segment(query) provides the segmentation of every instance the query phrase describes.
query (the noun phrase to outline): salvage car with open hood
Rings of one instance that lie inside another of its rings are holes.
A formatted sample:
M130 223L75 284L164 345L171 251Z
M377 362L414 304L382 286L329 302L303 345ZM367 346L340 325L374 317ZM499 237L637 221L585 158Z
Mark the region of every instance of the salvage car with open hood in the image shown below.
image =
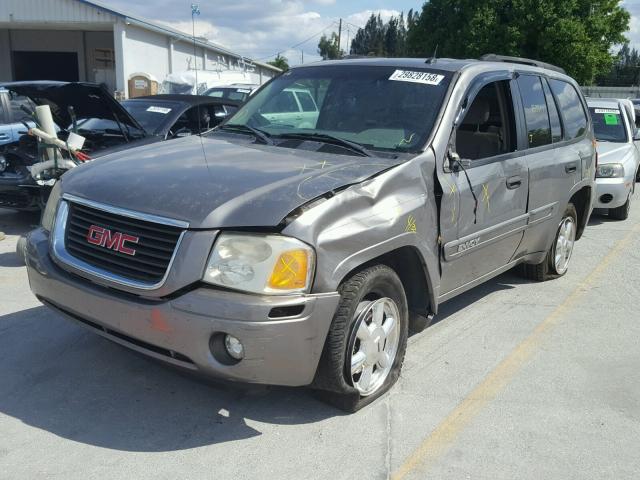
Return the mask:
M576 82L553 65L492 56L482 60L356 59L295 67L264 86L225 124L206 134L120 152L67 172L52 190L40 227L29 234L26 256L31 289L43 303L72 320L120 344L191 371L237 381L295 386L310 385L330 402L352 412L388 391L400 375L409 331L423 330L437 312L439 304L517 265L530 279L545 280L566 274L575 241L579 239L592 211L595 170L594 136L583 97ZM307 113L302 123L292 101Z
M40 82L18 82L2 85L6 91L30 100L32 106L48 106L55 125L58 139L66 143L71 132L82 137L84 142L80 150L82 161L93 160L112 153L143 145L200 133L214 127L237 110L241 103L235 100L186 95L158 95L150 97L141 97L118 102L100 85L88 83ZM39 146L43 143L34 136L27 134L37 120L33 108L22 108L19 120L24 122L21 133L9 147L0 155L0 206L21 209L37 209L46 202L50 186L66 169L60 164L57 169L47 170L33 178L33 166L41 162ZM66 155L74 162L65 166L72 167L80 163L73 155Z

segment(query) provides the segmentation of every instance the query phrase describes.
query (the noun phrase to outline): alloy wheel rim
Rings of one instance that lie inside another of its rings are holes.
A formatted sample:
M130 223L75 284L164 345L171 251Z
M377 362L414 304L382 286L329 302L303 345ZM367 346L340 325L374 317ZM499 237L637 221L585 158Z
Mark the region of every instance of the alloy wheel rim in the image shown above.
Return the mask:
M575 223L572 217L566 217L560 225L558 232L554 254L554 266L557 273L561 275L566 272L572 253L575 241L576 229Z
M374 301L361 303L357 311L357 320L351 335L348 354L346 360L346 368L350 376L351 384L357 389L361 396L367 396L373 394L383 385L393 366L397 355L400 337L400 316L398 307L392 299L385 297Z

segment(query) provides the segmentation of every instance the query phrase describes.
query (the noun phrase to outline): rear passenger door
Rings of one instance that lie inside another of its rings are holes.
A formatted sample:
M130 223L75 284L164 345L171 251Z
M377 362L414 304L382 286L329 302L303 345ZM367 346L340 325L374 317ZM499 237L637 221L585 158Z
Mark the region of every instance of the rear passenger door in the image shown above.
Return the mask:
M586 109L574 86L564 80L548 79L537 75L523 74L517 79L527 127L526 138L526 157L529 169L529 226L526 232L520 254L523 255L547 250L558 226L557 221L563 213L572 193L573 187L591 170L592 154L592 142L587 136L588 123ZM544 123L546 129L544 134L540 129Z
M441 220L441 231L444 236L441 290L446 299L473 282L508 264L519 246L527 220L526 212L528 183L527 165L518 150L517 137L516 112L514 107L511 74L505 72L502 79L497 80L498 74L491 74L488 81L480 80L472 86L462 111L450 147L464 160L471 160L467 168L447 173L442 178L443 197L441 201L449 207L443 210L451 213ZM454 238L447 238L452 231L456 232ZM457 208L454 202L458 198Z

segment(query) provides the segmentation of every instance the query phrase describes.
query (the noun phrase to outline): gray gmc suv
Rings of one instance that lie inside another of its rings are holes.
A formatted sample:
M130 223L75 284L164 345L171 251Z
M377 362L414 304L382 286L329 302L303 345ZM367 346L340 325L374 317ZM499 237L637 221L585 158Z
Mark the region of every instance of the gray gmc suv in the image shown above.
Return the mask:
M53 310L122 345L189 370L237 381L294 386L308 385L320 392L325 400L352 412L388 391L399 377L409 332L424 330L442 303L515 266L527 277L541 281L566 274L575 241L581 237L592 210L596 161L593 130L585 101L576 82L556 67L522 59L488 56L480 60L354 59L302 66L288 71L261 89L225 124L205 134L112 154L67 172L53 189L40 228L29 234L26 256L31 291ZM302 124L289 106L292 92L308 92L313 101Z

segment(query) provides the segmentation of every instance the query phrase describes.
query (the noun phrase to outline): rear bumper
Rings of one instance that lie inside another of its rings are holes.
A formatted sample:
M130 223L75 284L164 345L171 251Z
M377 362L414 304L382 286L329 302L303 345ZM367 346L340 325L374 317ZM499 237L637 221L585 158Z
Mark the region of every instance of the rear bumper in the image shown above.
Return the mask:
M148 299L127 294L97 285L63 270L51 261L48 248L48 234L39 228L29 235L26 258L31 289L40 300L72 320L116 342L155 358L211 376L246 382L294 386L309 385L313 380L331 321L339 300L339 293L277 297L249 295L206 288L197 288L172 299ZM240 339L245 348L245 359L234 365L226 365L215 359L209 347L209 341L214 333L229 333ZM270 318L274 308L295 306L298 310L288 317Z
M633 180L626 178L596 178L596 192L594 208L601 209L610 209L619 207L625 204L633 186Z

